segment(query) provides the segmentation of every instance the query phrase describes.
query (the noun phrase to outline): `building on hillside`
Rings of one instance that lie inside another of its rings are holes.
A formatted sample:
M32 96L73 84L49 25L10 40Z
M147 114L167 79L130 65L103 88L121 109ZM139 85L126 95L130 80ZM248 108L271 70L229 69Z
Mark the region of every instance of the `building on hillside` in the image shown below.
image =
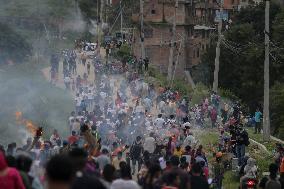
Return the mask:
M215 26L214 22L215 16L215 11L219 8L213 1L206 4L201 4L195 3L191 0L179 0L176 19L176 38L174 58L174 67L176 67L176 75L180 76L184 75L184 70L190 69L194 65L198 64L202 55L210 45L210 36L215 33ZM146 56L148 56L153 66L157 68L163 73L167 73L169 61L170 42L172 37L173 20L175 7L175 0L144 0L144 30L145 38L144 40ZM134 53L138 59L141 57L140 34L140 28L135 33ZM132 19L139 27L139 14L133 14Z
M175 9L174 5L174 1L168 0L144 0L144 30L145 40L144 38L145 50L146 56L150 58L151 63L164 73L168 72L167 71L169 60L170 43L172 34L173 17ZM176 34L177 32L175 47L176 49L174 54L175 60L180 53L179 60L176 73L182 72L185 64L186 64L186 60L184 55L185 51L185 45L187 38L187 30L188 25L186 22L186 1L180 1L177 9L176 24ZM134 53L137 57L141 57L140 36L140 30L136 30L135 35ZM134 14L132 18L134 22L139 23L139 14Z

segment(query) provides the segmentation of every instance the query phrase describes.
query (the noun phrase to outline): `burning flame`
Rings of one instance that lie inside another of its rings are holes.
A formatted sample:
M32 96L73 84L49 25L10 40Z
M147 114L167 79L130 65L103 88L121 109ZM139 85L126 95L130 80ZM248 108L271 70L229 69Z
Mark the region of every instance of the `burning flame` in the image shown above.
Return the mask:
M17 124L20 125L24 125L29 132L34 135L36 134L38 127L35 125L34 124L31 120L24 119L23 117L23 113L19 111L17 111L16 113L15 111L15 116Z

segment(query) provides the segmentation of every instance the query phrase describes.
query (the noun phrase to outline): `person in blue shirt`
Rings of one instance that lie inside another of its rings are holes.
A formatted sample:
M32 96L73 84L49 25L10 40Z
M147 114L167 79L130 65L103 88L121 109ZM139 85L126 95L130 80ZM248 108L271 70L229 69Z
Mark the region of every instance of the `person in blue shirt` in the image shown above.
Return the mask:
M261 129L261 118L262 114L259 110L258 107L255 113L254 120L255 118L255 133L254 131L255 134L260 133Z

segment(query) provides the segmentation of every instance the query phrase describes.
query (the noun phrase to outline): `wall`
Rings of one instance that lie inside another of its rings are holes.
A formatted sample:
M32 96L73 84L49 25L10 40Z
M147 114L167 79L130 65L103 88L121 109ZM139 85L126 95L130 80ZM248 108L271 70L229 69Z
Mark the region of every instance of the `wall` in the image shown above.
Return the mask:
M163 73L167 73L167 71L169 60L170 48L169 43L171 39L171 35L170 28L173 26L169 25L152 25L151 30L152 28L152 36L148 38L145 38L145 41L144 41L146 56L148 56L152 64L155 64L157 68L161 70ZM135 31L135 36L134 53L139 59L141 56L141 51L140 40L139 35L140 35L139 31ZM183 46L182 45L181 54L179 58L179 64L178 68L176 72L178 74L182 74L184 69L185 61L183 54L184 50ZM184 26L177 26L177 33L182 34L180 35L185 35L185 30ZM179 42L176 46L177 50L178 50L179 46ZM177 40L181 40L180 36L179 38L178 36ZM175 57L178 56L176 52Z

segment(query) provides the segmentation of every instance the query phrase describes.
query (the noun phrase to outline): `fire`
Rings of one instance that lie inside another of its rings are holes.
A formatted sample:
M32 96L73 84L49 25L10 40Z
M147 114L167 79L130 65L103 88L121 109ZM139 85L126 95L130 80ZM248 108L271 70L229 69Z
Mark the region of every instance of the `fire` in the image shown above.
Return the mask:
M23 113L19 111L17 111L16 113L15 111L15 116L17 124L20 125L25 125L26 129L32 134L35 135L38 128L31 120L24 119L23 117Z

